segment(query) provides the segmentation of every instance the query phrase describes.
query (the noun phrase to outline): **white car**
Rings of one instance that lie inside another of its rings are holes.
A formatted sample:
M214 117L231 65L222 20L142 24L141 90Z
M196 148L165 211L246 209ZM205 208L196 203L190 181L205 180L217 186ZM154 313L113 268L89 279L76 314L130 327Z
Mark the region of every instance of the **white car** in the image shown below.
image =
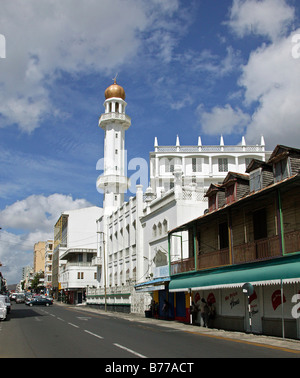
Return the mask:
M7 312L7 308L5 304L3 303L5 302L0 301L0 320L5 320L6 318Z
M11 309L11 305L9 297L5 295L0 295L0 302L3 302L5 305L7 309L7 314L9 313Z

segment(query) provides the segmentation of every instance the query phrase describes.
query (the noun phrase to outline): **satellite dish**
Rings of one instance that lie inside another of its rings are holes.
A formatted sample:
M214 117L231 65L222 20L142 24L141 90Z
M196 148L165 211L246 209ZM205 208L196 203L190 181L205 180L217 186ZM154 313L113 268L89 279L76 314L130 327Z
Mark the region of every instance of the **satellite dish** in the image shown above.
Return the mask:
M242 290L245 295L250 296L254 293L254 289L252 285L253 284L247 283L246 283L242 286Z

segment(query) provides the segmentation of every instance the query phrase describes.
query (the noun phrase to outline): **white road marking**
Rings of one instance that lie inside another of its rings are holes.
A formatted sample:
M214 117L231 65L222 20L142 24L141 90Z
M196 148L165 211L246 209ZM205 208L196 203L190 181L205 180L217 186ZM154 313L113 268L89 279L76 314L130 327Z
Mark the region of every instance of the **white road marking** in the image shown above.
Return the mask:
M128 348L116 343L114 343L114 345L131 353L139 357L143 358L147 358L147 357L143 355Z
M85 330L83 331L94 336L100 339L103 339L103 337L93 333L87 330Z
M76 328L78 328L80 327L72 323L68 322L68 324Z

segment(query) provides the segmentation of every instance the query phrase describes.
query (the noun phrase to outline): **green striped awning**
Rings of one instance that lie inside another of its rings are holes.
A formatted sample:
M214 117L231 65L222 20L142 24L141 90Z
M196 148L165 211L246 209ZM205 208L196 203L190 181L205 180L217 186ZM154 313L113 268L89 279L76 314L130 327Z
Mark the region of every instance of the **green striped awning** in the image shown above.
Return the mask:
M190 273L181 274L177 276L172 276L169 286L169 292L189 291L189 289L198 290L218 289L219 288L241 287L248 282L254 285L265 285L287 283L300 282L300 253L296 253L289 256L282 257L260 262L250 263L238 265L234 265Z

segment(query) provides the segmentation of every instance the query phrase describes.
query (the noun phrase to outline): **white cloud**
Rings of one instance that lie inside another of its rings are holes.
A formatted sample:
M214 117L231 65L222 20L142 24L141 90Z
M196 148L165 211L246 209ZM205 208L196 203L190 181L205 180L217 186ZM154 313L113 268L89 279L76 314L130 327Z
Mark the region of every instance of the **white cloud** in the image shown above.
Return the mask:
M247 142L256 143L260 136L264 135L268 148L272 149L277 144L284 144L298 147L300 143L299 123L300 115L300 70L300 59L295 59L295 54L297 39L293 40L293 36L300 34L300 29L291 32L291 23L295 21L295 15L294 8L288 5L285 0L234 0L230 14L230 19L227 23L239 37L244 37L252 33L266 37L270 40L252 51L246 64L240 67L241 75L237 83L244 92L236 91L240 99L231 96L232 101L243 99L244 102L235 108L228 104L224 107L217 106L209 112L201 105L198 109L203 131L208 134L233 133L245 132Z
M245 98L246 104L252 104L258 102L258 106L252 116L252 120L248 128L247 135L247 139L252 140L256 140L258 136L262 134L266 137L266 141L272 146L279 144L285 144L293 146L299 146L300 142L299 124L300 114L300 109L299 105L300 101L300 59L294 59L292 55L292 49L293 47L292 40L293 33L268 46L263 46L252 53L248 62L243 68L243 73L240 79L239 83L245 90ZM299 29L294 33L300 33Z
M139 50L144 47L148 39L153 49L159 49L162 55L169 59L174 43L174 38L170 38L171 30L164 35L163 47L157 38L152 41L148 32L153 26L157 35L161 35L161 30L176 28L169 20L174 12L178 11L178 1L168 1L160 2L156 0L90 0L82 1L66 0L62 1L50 0L45 1L35 0L26 0L26 4L21 0L6 0L1 3L0 23L2 32L6 39L6 59L2 59L0 69L0 113L2 117L2 127L15 123L24 131L31 133L47 115L57 113L49 98L49 89L61 69L70 73L76 73L82 70L94 70L108 73L115 72L116 67L133 61Z
M215 107L209 112L205 111L202 103L197 109L201 125L202 130L205 134L210 135L218 135L222 134L224 135L234 133L241 133L245 128L249 122L251 116L245 114L240 108L234 109L228 104L223 107Z
M226 55L222 56L217 54L212 53L212 51L205 49L200 52L191 50L187 51L179 57L180 63L185 66L187 66L190 71L196 73L203 72L206 74L212 75L214 78L218 78L223 77L233 72L240 64L240 52L234 50L232 46L228 46L226 49Z
M47 197L40 195L32 195L22 200L18 201L7 207L4 210L0 211L0 222L2 228L27 230L25 231L34 232L37 230L45 232L52 233L54 224L59 217L62 211L76 209L91 206L85 199L79 199L73 200L73 197L60 194L54 194Z
M254 34L264 36L270 38L272 41L283 35L287 31L287 27L290 25L294 18L294 8L288 5L285 0L234 0L233 3L230 14L230 21L227 23L238 36L242 37L249 34Z
M0 225L4 229L0 231L0 260L6 267L3 268L3 274L10 284L17 283L21 278L21 273L22 267L29 265L33 265L33 248L35 243L39 241L44 241L48 239L53 239L54 225L63 211L78 209L91 206L91 204L83 199L74 199L70 196L59 194L54 194L47 197L40 195L33 195L26 198L24 200L18 201L0 211Z

